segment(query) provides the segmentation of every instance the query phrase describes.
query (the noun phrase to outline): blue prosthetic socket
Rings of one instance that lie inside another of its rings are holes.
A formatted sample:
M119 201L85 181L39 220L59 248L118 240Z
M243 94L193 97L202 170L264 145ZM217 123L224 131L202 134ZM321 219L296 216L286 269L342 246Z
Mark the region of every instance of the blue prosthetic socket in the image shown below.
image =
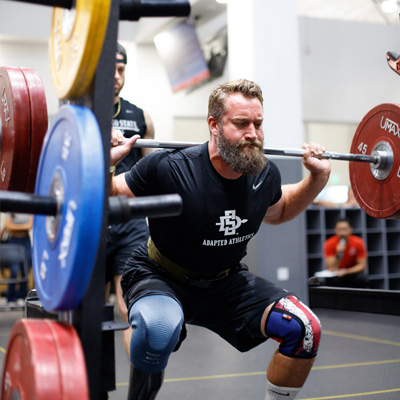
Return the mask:
M315 314L305 305L293 296L288 296L279 300L272 308L266 323L266 335L280 343L279 352L287 357L299 358L311 358L316 356L319 345L321 333L321 326L319 321Z
M129 314L129 320L133 329L130 346L130 360L135 367L147 373L156 373L165 369L170 355L178 342L184 320L183 312L180 306L173 298L163 295L150 295L142 298L135 302L131 308Z

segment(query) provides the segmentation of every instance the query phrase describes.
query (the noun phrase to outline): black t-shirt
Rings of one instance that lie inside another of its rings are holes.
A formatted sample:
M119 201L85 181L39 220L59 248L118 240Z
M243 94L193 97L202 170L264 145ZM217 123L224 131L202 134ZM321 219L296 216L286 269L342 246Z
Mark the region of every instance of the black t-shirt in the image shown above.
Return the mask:
M112 121L113 128L121 130L124 136L128 138L132 137L134 135L139 134L142 139L146 132L147 127L145 122L143 110L120 97L121 108L119 113ZM141 158L141 150L138 148L132 148L130 152L116 165L116 175L130 170L135 163ZM116 112L118 106L117 103L114 107L114 112Z
M138 133L143 138L147 127L145 122L143 110L120 97L121 106L119 114L112 120L113 128L121 130L124 136L128 138ZM141 218L139 219L132 219L126 223L113 225L109 228L108 235L108 241L113 243L120 242L121 244L128 243L136 237L141 236L142 232L147 232L148 230L145 218ZM132 148L128 154L116 166L116 175L129 171L139 160L141 157L141 149L137 148ZM118 106L117 103L114 107L114 114L117 110Z
M171 151L157 151L144 158L125 174L126 182L135 196L179 193L183 200L183 213L177 217L149 219L150 234L159 251L173 261L188 269L203 272L218 272L237 265L245 255L248 241L256 234L269 206L275 204L282 195L280 174L275 164L270 161L264 171L255 176L245 175L235 180L227 180L220 176L214 168L209 158L208 142L199 146Z

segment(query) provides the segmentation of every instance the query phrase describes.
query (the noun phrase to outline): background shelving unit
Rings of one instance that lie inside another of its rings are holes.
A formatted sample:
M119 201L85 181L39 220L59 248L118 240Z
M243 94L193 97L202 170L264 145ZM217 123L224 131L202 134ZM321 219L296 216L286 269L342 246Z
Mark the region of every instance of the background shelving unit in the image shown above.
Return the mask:
M325 267L323 255L323 246L326 239L334 235L334 227L336 219L344 217L347 218L352 222L354 234L363 238L366 244L368 257L367 262L367 272L370 282L370 288L374 289L393 290L400 290L400 220L391 220L377 219L367 215L361 208L329 208L318 206L311 206L306 211L306 252L308 277L314 276L315 272L323 270Z

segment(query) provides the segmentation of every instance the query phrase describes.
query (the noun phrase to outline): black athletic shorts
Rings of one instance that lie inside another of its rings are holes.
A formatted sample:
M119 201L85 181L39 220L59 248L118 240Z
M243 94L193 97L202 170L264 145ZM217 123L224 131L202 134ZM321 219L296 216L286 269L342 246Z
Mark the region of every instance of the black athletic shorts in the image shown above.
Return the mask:
M141 244L148 241L149 236L149 232L147 223L145 219L134 219L123 224L110 225L107 230L106 273L106 282L111 281L114 276L123 274L126 262L136 248Z
M184 315L185 323L205 327L215 332L240 351L248 351L266 340L260 329L261 319L266 307L283 297L290 295L287 291L264 279L249 272L247 266L241 262L234 268L232 273L223 280L208 288L197 288L188 284L178 282L166 271L148 257L146 243L138 247L127 262L125 271L122 277L121 284L125 301L129 310L135 301L147 295L162 294L172 297L181 305ZM180 343L185 338L182 334Z

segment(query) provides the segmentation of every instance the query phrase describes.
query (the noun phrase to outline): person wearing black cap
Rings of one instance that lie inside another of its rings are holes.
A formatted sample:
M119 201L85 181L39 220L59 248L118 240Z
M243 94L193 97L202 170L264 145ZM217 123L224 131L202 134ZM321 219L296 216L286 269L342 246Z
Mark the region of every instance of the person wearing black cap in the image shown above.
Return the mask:
M148 239L149 235L148 226L145 218L140 219L134 219L124 224L117 224L108 227L107 238L106 286L107 297L110 290L111 282L113 279L118 308L122 315L124 321L128 322L127 308L123 299L120 283L126 260L137 246ZM127 54L125 48L119 43L117 43L116 59L114 81L114 109L112 123L113 128L121 131L124 137L129 138L135 135L139 134L141 138L148 139L154 139L154 126L149 114L130 102L119 96L125 82L125 72L127 61ZM134 164L142 157L153 150L145 149L132 148L130 152L115 166L115 174L117 175L125 172L131 169ZM124 348L129 356L129 350L131 334L131 327L123 332L124 338Z

